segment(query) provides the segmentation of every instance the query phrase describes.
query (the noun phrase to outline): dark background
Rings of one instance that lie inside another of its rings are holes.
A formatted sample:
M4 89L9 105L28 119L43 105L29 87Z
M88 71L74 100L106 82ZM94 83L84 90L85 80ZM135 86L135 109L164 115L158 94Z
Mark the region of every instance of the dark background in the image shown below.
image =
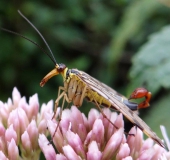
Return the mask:
M47 50L42 40L34 30L17 12L18 9L38 28L50 46L58 63L64 63L70 68L75 68L82 70L113 88L125 96L129 97L132 91L137 87L145 87L153 93L153 97L151 103L151 107L140 112L140 115L159 136L161 136L159 125L161 124L165 125L167 129L170 129L169 117L170 99L170 77L163 77L169 75L170 64L162 68L160 64L155 62L163 55L161 51L165 49L170 43L161 43L163 41L158 37L154 47L149 50L144 51L142 46L149 44L148 39L151 35L161 32L162 28L169 25L170 21L170 3L165 0L144 0L140 1L132 0L110 0L106 1L96 0L79 0L47 1L43 0L31 1L16 1L0 1L0 26L19 33L31 39ZM21 94L28 99L33 93L38 93L40 104L46 103L51 99L56 100L59 85L63 85L61 76L52 78L42 89L39 85L41 80L54 66L50 59L37 47L29 42L17 36L4 32L0 31L0 99L5 102L11 95L14 85L18 88ZM81 108L87 114L87 107L95 107L85 102ZM169 56L170 51L168 48L163 60L170 62ZM142 51L145 52L145 56L139 56ZM150 71L150 67L154 61L155 63ZM157 76L156 78L151 74L154 72ZM170 37L167 33L164 38ZM161 82L166 80L166 83ZM154 55L157 51L159 53Z

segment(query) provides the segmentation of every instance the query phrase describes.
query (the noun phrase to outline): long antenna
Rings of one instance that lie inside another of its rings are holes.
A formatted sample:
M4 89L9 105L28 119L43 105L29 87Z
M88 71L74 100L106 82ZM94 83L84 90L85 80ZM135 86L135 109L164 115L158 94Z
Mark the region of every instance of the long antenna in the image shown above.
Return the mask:
M53 62L54 60L56 65L57 63L53 54L48 44L43 36L35 26L19 11L21 10L18 10L18 13L29 23L40 36L46 45L49 50L51 54L51 58L53 58Z
M40 45L26 37L18 33L4 28L0 27L0 29L6 32L19 36L27 40L32 43L38 47L46 54L47 54L47 55L52 61L56 66L56 63L55 58L54 60L52 56L51 58L51 54L50 54L43 49Z

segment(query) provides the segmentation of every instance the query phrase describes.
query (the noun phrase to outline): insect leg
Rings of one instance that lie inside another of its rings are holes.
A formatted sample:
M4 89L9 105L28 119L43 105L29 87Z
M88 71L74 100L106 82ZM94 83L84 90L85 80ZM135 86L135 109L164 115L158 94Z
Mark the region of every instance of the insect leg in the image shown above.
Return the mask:
M58 119L58 123L56 128L53 134L52 139L52 141L54 137L56 132L57 132L57 130L59 126L60 120L61 122L62 113L64 106L65 100L68 101L68 99L67 94L63 91L62 93L64 98L63 99L62 106L60 110L59 118Z
M64 91L66 89L64 87L60 86L58 92L58 96L56 97L59 97L61 90Z
M95 103L97 106L99 110L102 114L104 118L106 118L109 122L110 123L117 129L119 129L112 121L107 118L107 117L103 112L99 105L95 99L96 98L93 98ZM123 133L129 136L134 136L136 135L129 133L125 132Z
M85 95L85 94L87 87L88 86L85 86L82 93L80 100L80 101L81 106Z
M52 118L52 120L55 116L57 111L58 105L58 103L60 100L64 95L65 91L64 92L64 87L60 86L58 92L58 96L56 97L58 97L55 102L54 114ZM60 93L62 90L63 92L60 94Z
M119 128L112 122L112 121L107 118L107 117L103 112L99 105L95 99L94 97L95 104L97 105L97 106L99 110L102 114L104 118L106 118L109 122L110 123L117 129Z
M69 104L70 102L67 95L65 91L63 91L59 96L56 100L55 102L55 106L56 110L54 111L56 112L58 107L58 103L61 98L63 98L62 106L60 110L59 118L58 119L58 123L56 128L53 134L52 138L50 142L52 142L55 135L59 126L61 120L62 114L62 113L64 106L65 101L67 101ZM63 88L63 87L59 87L59 92L64 89ZM55 115L56 113L53 114Z

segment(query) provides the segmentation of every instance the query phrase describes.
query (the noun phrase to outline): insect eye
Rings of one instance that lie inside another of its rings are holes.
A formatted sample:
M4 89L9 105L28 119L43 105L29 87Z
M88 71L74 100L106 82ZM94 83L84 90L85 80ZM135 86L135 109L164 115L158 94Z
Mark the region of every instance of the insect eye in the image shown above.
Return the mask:
M65 71L63 70L67 67L66 66L65 64L59 64L59 67L57 68L58 72L60 72Z

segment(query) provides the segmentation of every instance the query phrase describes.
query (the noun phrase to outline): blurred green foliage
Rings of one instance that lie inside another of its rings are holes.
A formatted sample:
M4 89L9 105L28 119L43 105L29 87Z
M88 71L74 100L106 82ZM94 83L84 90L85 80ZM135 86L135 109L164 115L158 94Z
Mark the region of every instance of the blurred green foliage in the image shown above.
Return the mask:
M134 87L137 87L139 83L142 84L146 83L147 87L151 90L154 95L163 87L163 88L168 89L170 88L170 52L169 54L170 48L170 36L166 36L170 34L170 26L167 26L164 28L159 32L155 33L151 35L149 40L146 44L142 46L138 53L132 58L133 65L130 71L131 82L129 86L130 89Z
M17 12L18 9L36 26L45 38L54 54L58 63L64 63L70 68L77 68L86 72L92 76L105 83L126 96L129 96L132 91L137 87L145 87L153 93L153 97L150 109L144 109L145 113L140 112L143 119L147 118L147 123L151 125L155 131L159 130L159 125L164 124L164 120L158 117L164 116L164 112L169 113L168 102L162 104L161 102L167 101L166 96L170 91L170 78L169 74L170 64L170 50L169 46L170 38L170 27L167 26L170 22L169 16L170 12L168 1L146 0L139 1L135 0L110 0L106 1L96 0L83 1L77 0L51 1L38 0L36 1L0 1L0 26L19 33L27 37L36 42L44 48L46 48L42 40L34 30ZM42 89L38 84L41 80L54 66L50 59L37 47L29 42L19 37L0 31L0 64L1 68L0 89L0 94L1 100L6 101L8 97L11 97L11 92L14 86L18 88L22 95L26 95L27 98L37 92L41 103L56 98L58 91L58 86L63 84L60 76L52 78ZM86 109L87 104L84 102L82 109ZM160 109L159 113L155 112L155 108ZM148 116L151 112L153 116ZM167 115L167 121L170 121ZM152 121L156 126L151 124ZM151 39L148 41L148 36ZM163 110L160 108L167 108Z

